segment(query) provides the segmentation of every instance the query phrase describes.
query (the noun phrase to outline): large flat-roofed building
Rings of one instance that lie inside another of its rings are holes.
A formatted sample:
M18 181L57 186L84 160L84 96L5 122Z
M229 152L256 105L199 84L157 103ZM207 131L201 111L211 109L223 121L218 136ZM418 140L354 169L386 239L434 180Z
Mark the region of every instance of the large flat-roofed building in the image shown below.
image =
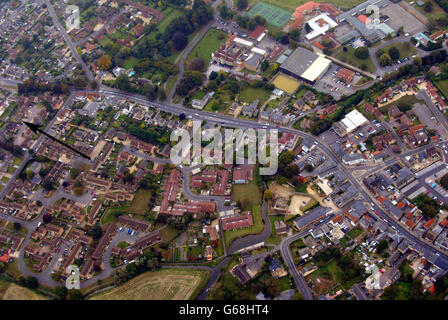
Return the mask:
M282 72L298 79L304 80L310 83L313 83L323 76L328 69L331 63L330 60L307 49L299 47L281 64L280 69Z
M306 40L311 40L321 35L323 35L329 30L332 28L336 27L338 24L325 13L322 13L316 17L311 19L307 21L307 23L312 30L312 31L306 35Z
M339 122L335 124L334 128L337 134L341 136L344 136L350 133L360 127L368 123L368 119L364 117L364 115L357 110L355 109L349 113Z

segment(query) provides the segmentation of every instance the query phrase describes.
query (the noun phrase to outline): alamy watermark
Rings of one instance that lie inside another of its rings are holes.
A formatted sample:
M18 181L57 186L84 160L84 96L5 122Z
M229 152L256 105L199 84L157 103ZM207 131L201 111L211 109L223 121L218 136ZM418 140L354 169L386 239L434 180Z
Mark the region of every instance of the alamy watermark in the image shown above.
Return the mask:
M201 130L201 121L195 120L193 123L193 138L187 130L178 128L171 133L170 141L178 143L172 148L170 156L171 162L175 165L180 165L184 164L193 166L201 164L210 165L233 164L257 164L257 159L261 165L259 171L260 175L272 175L276 174L278 167L278 129L272 129L268 130L264 129L224 129L224 140L220 129L216 128ZM207 145L203 146L203 143L210 141ZM247 155L247 161L245 161L245 155ZM247 145L247 154L245 153Z
M66 280L66 287L68 290L73 289L80 289L80 272L78 266L74 265L71 265L67 267L65 271L69 275Z
M74 29L79 29L80 25L80 14L79 7L75 5L67 5L65 12L65 13L69 15L66 20L66 28L68 32Z
M379 26L381 22L380 19L380 11L378 6L374 5L368 5L366 9L366 13L367 15L371 14L371 15L367 17L366 26L367 29L379 29Z

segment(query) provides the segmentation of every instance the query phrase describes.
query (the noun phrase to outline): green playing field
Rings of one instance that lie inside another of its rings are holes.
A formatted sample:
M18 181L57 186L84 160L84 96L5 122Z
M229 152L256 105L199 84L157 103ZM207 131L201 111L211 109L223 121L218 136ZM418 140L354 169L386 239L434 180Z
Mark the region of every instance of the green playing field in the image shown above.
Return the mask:
M251 17L258 15L264 17L268 23L272 25L278 27L282 27L290 19L292 14L285 10L269 4L262 2L258 2L248 11L247 15Z

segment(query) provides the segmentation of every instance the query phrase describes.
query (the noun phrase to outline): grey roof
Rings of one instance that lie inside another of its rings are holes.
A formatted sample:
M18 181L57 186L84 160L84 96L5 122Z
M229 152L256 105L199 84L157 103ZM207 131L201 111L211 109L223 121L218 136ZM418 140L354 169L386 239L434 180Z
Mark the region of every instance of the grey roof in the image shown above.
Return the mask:
M361 14L365 14L366 8L370 5L374 5L380 8L384 7L388 5L388 1L384 0L369 0L355 7L348 11L341 13L336 19L339 23L343 21L347 21L349 23L357 30L368 40L372 42L378 41L384 38L386 34L379 29L368 29L364 23L360 21L357 17ZM350 39L343 41L344 42Z
M299 229L303 228L315 221L322 218L328 214L332 213L332 209L327 207L322 207L320 206L310 210L309 212L304 215L300 217L295 219L294 222Z
M368 0L364 2L355 7L348 11L342 13L336 18L338 22L345 20L350 17L354 15L365 14L365 12L366 8L370 5L375 5L380 8L387 6L388 2L389 1L383 0Z
M257 67L260 62L263 58L263 56L259 54L254 53L254 54L249 57L249 58L245 60L245 64Z
M355 200L350 206L350 210L349 208L348 213L356 219L358 219L367 212L367 209L364 205L360 200Z
M361 34L355 29L353 29L346 33L345 33L337 38L337 41L342 44L360 36Z
M294 74L300 76L307 70L318 57L319 56L315 53L302 47L298 47L286 60L282 63L281 68Z

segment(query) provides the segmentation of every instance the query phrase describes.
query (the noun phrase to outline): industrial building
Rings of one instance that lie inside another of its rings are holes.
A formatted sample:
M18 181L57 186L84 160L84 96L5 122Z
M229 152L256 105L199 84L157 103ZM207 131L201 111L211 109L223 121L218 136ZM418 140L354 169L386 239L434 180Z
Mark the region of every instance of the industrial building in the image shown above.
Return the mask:
M331 63L331 61L323 56L301 47L299 47L282 63L279 69L284 73L300 80L303 80L309 83L313 84L325 74L329 67Z
M368 123L368 119L363 116L359 111L355 109L349 113L339 122L334 125L334 129L337 134L342 137L352 132L358 128Z

